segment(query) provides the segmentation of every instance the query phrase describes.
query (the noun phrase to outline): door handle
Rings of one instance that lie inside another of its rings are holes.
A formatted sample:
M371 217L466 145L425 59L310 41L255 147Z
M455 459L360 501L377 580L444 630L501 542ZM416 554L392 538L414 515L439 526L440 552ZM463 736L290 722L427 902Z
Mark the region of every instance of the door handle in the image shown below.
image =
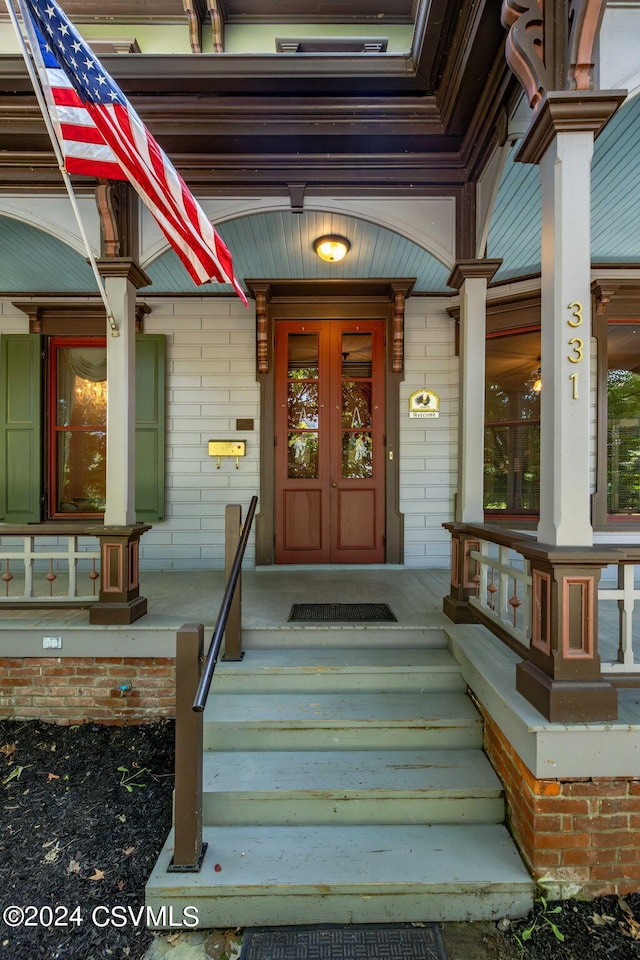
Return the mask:
M338 483L334 482L330 485L334 488L336 488Z

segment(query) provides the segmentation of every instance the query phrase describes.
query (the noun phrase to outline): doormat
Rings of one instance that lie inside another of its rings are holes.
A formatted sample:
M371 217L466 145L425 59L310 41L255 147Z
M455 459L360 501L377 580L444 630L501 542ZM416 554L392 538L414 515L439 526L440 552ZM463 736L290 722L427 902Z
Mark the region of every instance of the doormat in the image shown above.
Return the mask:
M447 960L439 927L436 923L418 925L404 924L329 925L321 926L272 927L245 929L239 960Z
M359 622L382 621L398 621L388 605L383 603L299 603L292 606L288 621L321 622Z

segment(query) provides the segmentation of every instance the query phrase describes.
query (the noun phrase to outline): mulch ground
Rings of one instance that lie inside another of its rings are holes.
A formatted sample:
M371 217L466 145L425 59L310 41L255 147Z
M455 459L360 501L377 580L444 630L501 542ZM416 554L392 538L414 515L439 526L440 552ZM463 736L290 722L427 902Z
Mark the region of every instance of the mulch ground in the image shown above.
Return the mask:
M140 960L153 939L139 910L144 907L144 885L170 829L173 780L174 727L170 721L127 727L97 725L59 726L38 722L0 722L0 959L10 960Z
M173 780L174 726L170 721L126 727L96 725L59 726L38 722L0 721L0 960L141 960L153 940L144 915L144 886L170 829ZM640 960L640 893L621 898L607 897L589 902L571 900L558 905L538 900L530 917L491 928L483 943L485 960Z

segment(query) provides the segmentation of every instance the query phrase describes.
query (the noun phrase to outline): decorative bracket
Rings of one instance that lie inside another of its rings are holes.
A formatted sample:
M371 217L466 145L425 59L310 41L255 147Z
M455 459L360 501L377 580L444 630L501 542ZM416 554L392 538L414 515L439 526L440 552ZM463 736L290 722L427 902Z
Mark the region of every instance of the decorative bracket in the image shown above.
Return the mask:
M271 288L269 283L253 284L253 291L256 302L256 337L257 371L259 375L269 374L269 347L268 336L269 322L268 305L271 295Z
M569 38L568 61L568 82L571 89L588 90L593 88L594 49L602 21L606 4L605 0L569 0Z
M544 57L544 17L540 0L503 0L501 15L502 25L510 29L506 39L505 56L509 66L526 91L530 105L534 110L543 98L549 86Z

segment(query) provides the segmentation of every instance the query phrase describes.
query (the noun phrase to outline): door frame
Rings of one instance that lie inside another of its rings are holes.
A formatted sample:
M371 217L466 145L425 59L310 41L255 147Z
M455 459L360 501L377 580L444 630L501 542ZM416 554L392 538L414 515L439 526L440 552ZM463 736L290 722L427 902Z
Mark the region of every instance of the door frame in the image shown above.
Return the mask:
M400 564L404 563L404 516L399 509L399 467L400 385L404 378L404 303L415 281L402 279L373 281L248 281L249 290L256 301L257 380L260 386L260 472L259 511L255 520L256 539L255 554L257 566L273 565L275 545L274 511L275 495L275 387L274 356L275 326L279 320L336 320L377 319L385 322L385 564Z

